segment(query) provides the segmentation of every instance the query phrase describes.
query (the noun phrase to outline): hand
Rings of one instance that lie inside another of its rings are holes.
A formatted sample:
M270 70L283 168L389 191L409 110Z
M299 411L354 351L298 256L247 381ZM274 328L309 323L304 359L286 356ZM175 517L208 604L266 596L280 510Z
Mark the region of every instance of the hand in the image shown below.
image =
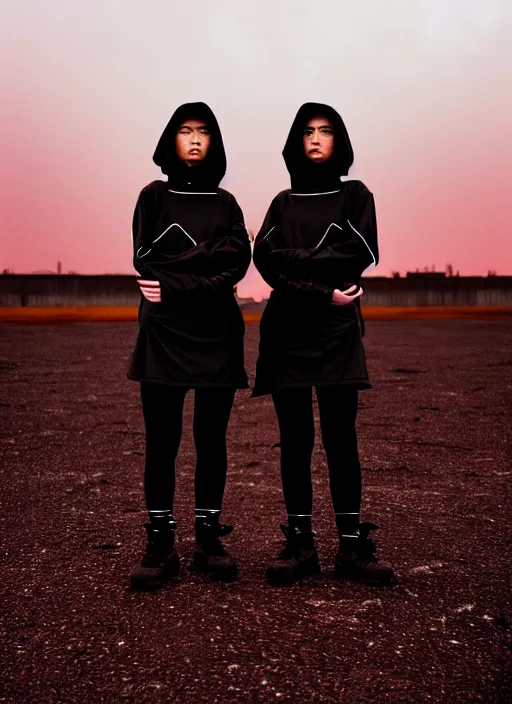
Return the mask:
M334 289L332 296L332 304L337 305L346 305L353 302L356 298L360 297L363 293L363 289L359 287L358 293L352 293L358 289L358 285L353 285L344 291L340 291L339 289Z
M140 288L142 295L149 301L155 303L161 303L161 289L159 281L138 279L137 282Z

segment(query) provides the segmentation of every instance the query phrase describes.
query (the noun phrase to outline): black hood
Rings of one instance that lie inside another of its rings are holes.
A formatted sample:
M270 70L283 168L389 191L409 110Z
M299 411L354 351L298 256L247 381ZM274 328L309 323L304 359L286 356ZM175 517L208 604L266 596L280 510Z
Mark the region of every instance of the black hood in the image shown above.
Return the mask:
M282 154L291 177L292 189L301 192L326 190L339 187L340 177L348 174L354 158L351 142L345 125L340 115L330 106L323 104L310 102L302 105L295 118L291 128ZM303 143L303 132L307 122L315 116L325 116L332 123L334 132L334 153L328 160L322 163L315 163L305 155Z
M225 174L227 165L225 151L219 126L215 116L209 106L202 102L182 104L174 113L159 139L153 158L154 163L159 166L164 174L168 175L170 184L180 188L199 189L217 188ZM207 154L204 160L192 167L187 166L177 155L175 143L176 136L179 126L188 119L203 120L208 125L211 136L211 143Z

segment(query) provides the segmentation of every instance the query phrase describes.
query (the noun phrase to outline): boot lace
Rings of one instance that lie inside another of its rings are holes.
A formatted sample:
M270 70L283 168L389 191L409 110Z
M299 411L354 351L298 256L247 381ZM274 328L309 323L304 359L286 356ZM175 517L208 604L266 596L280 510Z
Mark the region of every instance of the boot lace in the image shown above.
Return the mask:
M278 556L278 560L288 560L293 558L296 552L296 535L295 531L291 528L284 524L281 524L280 527L285 536L285 541L279 541L280 549Z
M201 544L206 553L211 556L218 556L223 557L228 555L221 541L221 538L227 536L234 530L234 526L225 524L203 524L204 536L201 540Z
M369 564L378 562L378 559L375 554L376 550L376 545L374 541L369 538L369 533L374 530L378 529L378 525L368 522L360 524L359 531L359 536L355 539L353 539L353 544L347 543L347 552L351 552L355 554L357 558L357 562L363 567L367 567Z

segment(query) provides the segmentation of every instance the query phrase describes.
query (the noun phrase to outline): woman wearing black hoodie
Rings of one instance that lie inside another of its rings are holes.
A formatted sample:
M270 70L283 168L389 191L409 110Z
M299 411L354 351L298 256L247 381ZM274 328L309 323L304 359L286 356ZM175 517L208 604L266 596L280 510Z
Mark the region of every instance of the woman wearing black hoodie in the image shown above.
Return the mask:
M234 286L243 278L251 259L250 241L241 211L234 197L218 186L226 171L226 158L220 129L212 110L205 103L189 103L177 109L160 138L153 159L168 177L167 181L154 181L140 192L133 218L133 264L140 275L139 284L142 294L139 311L139 331L128 377L139 382L146 433L144 489L149 519L145 526L148 538L146 553L130 578L136 588L155 588L179 572L179 560L174 543L176 523L173 513L175 482L175 462L181 438L184 397L189 389L195 389L193 430L197 454L195 482L196 545L194 567L216 579L234 579L238 567L222 546L221 537L232 531L232 526L220 525L219 519L226 478L226 432L236 389L248 387L243 354L244 321L234 294Z
M340 542L335 564L335 575L372 584L387 584L393 579L393 569L378 562L369 532L378 527L370 523L360 523L361 475L355 425L359 390L370 388L362 339L364 327L359 304L361 275L367 267L378 262L377 228L373 196L361 181L339 181L352 165L353 153L348 134L340 115L330 106L308 102L300 108L291 128L283 153L291 179L291 189L279 193L271 204L254 246L254 263L264 279L273 289L260 323L260 348L253 396L272 394L280 430L282 483L289 524L281 526L287 540L284 549L267 570L267 578L272 582L289 583L320 570L312 528L312 495L311 462L315 434L311 389L316 388L323 444L327 457L332 498Z

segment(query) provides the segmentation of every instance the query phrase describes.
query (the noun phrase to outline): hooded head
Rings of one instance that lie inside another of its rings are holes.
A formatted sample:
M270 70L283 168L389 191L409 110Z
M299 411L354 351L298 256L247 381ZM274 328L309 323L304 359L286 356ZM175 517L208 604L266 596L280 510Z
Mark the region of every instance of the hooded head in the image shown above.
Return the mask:
M339 187L340 177L347 174L353 162L354 156L348 133L341 117L332 107L318 103L305 103L298 111L291 128L282 154L291 177L292 189L298 192L321 191ZM331 123L334 137L334 149L332 155L325 161L318 163L311 160L305 153L303 137L305 128L309 121L316 117L324 117Z
M160 138L153 156L154 163L159 166L164 174L168 175L169 183L177 187L202 190L210 188L217 188L225 174L227 163L221 132L215 116L209 106L201 102L182 104L175 112L171 118ZM208 126L210 133L210 145L205 158L193 166L188 166L178 155L176 149L176 137L180 126L187 120L201 120Z

